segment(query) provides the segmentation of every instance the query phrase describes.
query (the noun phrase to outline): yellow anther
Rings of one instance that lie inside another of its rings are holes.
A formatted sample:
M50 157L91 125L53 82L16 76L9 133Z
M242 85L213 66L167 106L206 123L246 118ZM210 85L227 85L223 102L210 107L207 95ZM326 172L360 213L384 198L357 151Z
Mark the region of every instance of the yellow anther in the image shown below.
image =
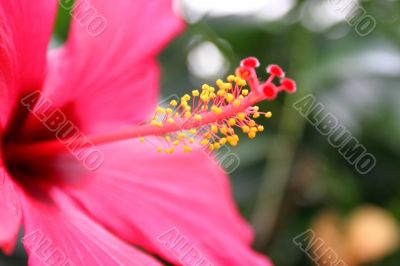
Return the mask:
M242 78L238 76L235 77L235 82L238 83L242 80Z
M187 145L183 146L183 149L185 153L188 153L192 151L192 148L189 146L185 146Z
M215 92L215 88L213 87L209 87L208 90L209 93L211 93Z
M189 141L190 144L193 144L195 142L194 138L190 138Z
M236 78L234 75L230 75L227 77L227 81L232 82L234 82Z
M139 141L143 143L145 140L145 138L143 137L141 137L140 136Z
M253 118L259 118L260 116L261 115L257 112L253 114Z
M175 107L177 106L177 101L175 100L171 100L170 102L170 106Z
M253 108L252 108L254 112L258 112L259 110L259 106L253 106Z
M215 143L213 144L214 146L215 151L216 150L220 149L220 145L221 147L220 143Z
M210 144L209 147L210 150L214 150L214 144Z
M184 111L187 111L185 112L190 111L191 111L191 107L190 106L186 106L185 108L184 106Z
M208 102L209 100L209 96L207 95L201 95L200 97L203 102Z
M178 139L182 140L183 139L187 136L183 133L181 132L179 133L178 134Z
M219 87L223 86L224 82L220 79L219 78L216 82L216 85Z
M214 125L212 125L211 128L212 133L218 133L218 127Z
M208 91L208 90L210 86L206 84L203 84L202 87L203 92L204 91Z
M170 108L167 108L166 111L167 114L170 114L174 111Z
M159 153L163 151L163 148L162 147L158 147L157 149L157 153L158 151Z
M195 116L194 114L194 119L197 121L201 121L202 120L202 116L198 114L196 114Z
M184 101L188 102L186 101L190 101L191 98L190 95L186 94L181 98L182 103Z
M243 89L241 92L241 93L243 96L247 96L249 93L250 92L246 89Z
M196 129L190 129L189 131L190 135L191 133L192 135L196 133Z
M162 107L157 107L156 109L156 113L163 114L165 114L165 109L161 108Z
M228 143L230 144L230 145L234 147L237 146L238 142L236 141L232 141Z
M222 113L222 109L214 105L211 107L211 111L212 111L216 114L218 115Z
M250 139L254 139L256 137L256 133L254 132L250 132L249 134L248 132L248 136Z
M235 99L234 95L230 93L227 93L225 97L226 101L229 103L233 102Z
M226 139L228 143L229 141L229 143L233 141L233 137L231 136L227 136Z
M208 145L209 143L210 142L206 139L204 139L199 143L204 146L204 145Z
M220 132L225 135L228 133L228 128L226 126L222 126L220 129Z
M227 141L226 138L221 138L219 141L220 144L222 145L226 144Z
M154 115L152 119L153 120L158 120L159 116L158 115Z
M223 88L224 90L228 90L227 91L232 89L232 84L230 83L224 83Z
M151 126L157 126L157 124L158 122L154 120L153 119L150 123Z
M265 115L266 118L271 118L272 116L272 112L267 112Z
M207 133L206 133L204 137L208 139L211 139L212 137L212 136L209 132Z
M187 105L188 107L188 105L187 101L181 101L181 106L185 108Z
M243 79L241 79L237 81L237 85L239 86L243 86L247 85L247 82Z
M239 98L238 96L239 100L243 100L244 98L244 96L243 95L239 95Z
M252 127L256 126L256 122L254 120L250 120L248 124L251 128Z
M180 113L179 115L179 113L176 113L174 114L175 118L179 118Z
M178 146L179 145L179 141L177 140L176 139L173 143L174 146Z
M168 142L172 140L171 139L170 136L165 136L165 140Z
M241 127L241 128L244 134L245 133L249 133L250 131L250 130L249 126L245 125Z
M264 126L261 125L260 124L257 128L259 132L263 132L264 130Z
M241 121L245 120L246 116L246 114L242 112L241 112L237 114L237 118Z
M163 127L163 123L161 122L157 122L157 125L155 126L159 127Z
M184 117L188 119L191 117L191 112L187 111L189 112L185 112Z
M216 94L213 92L212 93L211 92L209 96L211 99L215 99L216 98Z
M218 90L217 95L221 97L224 97L226 95L226 91L224 90Z
M210 96L210 92L206 91L202 91L204 92L200 95Z
M168 154L172 154L174 152L174 148L172 147L170 148L165 150L166 153Z
M174 119L172 118L168 118L167 121L169 124L173 124L174 123Z
M200 95L199 91L197 90L193 90L192 92L192 96L196 97Z
M230 118L228 121L228 123L231 127L232 126L236 125L236 120L234 118Z
M251 127L250 130L250 132L255 132L255 134L258 130L257 127Z
M233 104L235 107L239 107L241 102L239 99L235 99L237 100L234 100Z

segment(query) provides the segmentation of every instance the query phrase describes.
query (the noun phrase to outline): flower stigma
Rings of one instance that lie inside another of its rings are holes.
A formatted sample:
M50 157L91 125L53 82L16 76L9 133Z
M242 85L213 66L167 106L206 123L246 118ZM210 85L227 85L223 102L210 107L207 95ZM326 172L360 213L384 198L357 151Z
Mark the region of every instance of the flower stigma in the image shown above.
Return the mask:
M211 150L218 150L224 145L237 146L239 141L238 130L245 134L252 140L260 133L264 131L264 127L254 120L261 117L272 118L271 111L262 112L257 104L263 101L273 101L282 90L293 94L296 90L296 84L292 79L286 78L282 69L277 65L270 65L265 69L269 75L268 79L262 83L257 76L256 69L260 65L258 59L254 57L250 57L241 61L240 65L236 70L234 75L230 75L224 80L218 79L214 85L204 84L200 89L196 89L178 99L171 100L166 107L157 107L149 123L131 126L112 132L86 136L87 142L83 142L77 149L86 149L86 143L93 145L101 145L136 138L142 143L148 141L153 143L154 138L149 139L148 137L159 137L160 145L156 145L156 151L171 154L180 149L186 153L192 152L194 146L201 146ZM34 156L35 158L53 156L60 153L69 152L64 143L74 142L74 139L53 139L40 142L19 144L10 147L11 154L17 158L28 158Z
M278 65L269 65L266 70L270 75L266 82L261 83L256 74L255 69L260 65L258 59L250 57L241 61L240 67L237 68L235 75L230 75L224 80L218 79L214 85L204 84L200 90L195 89L189 94L185 94L179 99L170 100L168 107L157 106L149 125L158 128L172 128L176 130L168 130L164 133L158 135L162 140L156 151L172 154L180 145L185 153L193 151L191 145L199 145L210 150L218 150L224 145L237 146L240 139L237 133L238 130L247 135L248 138L253 139L260 133L264 131L264 127L254 120L260 117L271 118L273 114L269 111L263 112L256 104L265 100L274 100L280 91L286 91L293 94L297 89L294 81L285 77L283 70ZM273 82L275 78L279 78L279 86ZM142 135L141 142L145 140Z

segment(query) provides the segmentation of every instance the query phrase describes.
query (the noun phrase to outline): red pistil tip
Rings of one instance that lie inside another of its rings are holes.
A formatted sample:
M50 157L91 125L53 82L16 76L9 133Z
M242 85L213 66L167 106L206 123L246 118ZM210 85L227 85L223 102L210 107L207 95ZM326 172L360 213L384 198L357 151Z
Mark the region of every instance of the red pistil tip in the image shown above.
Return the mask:
M250 57L243 59L240 64L241 67L243 67L256 68L260 66L260 64L259 60L255 57Z
M278 65L272 64L268 66L266 70L268 71L266 72L272 75L276 76L280 78L284 78L285 77L285 73Z
M236 75L230 75L224 80L218 79L215 85L204 84L200 89L193 90L190 94L186 94L179 99L171 100L168 106L158 107L150 123L154 130L153 135L161 136L161 141L157 148L158 152L172 153L181 146L182 152L192 152L192 145L202 146L210 150L216 150L227 143L235 147L239 141L238 129L252 140L260 132L264 131L264 127L253 120L262 116L266 118L273 117L271 112L261 112L256 104L265 100L274 100L280 91L295 92L296 86L294 81L287 78L283 79L284 73L278 65L269 65L268 72L272 75L261 84L254 69L259 66L258 58L250 57L241 61L240 65L236 70ZM275 77L281 78L279 86L273 83ZM139 140L143 143L145 134Z
M278 89L277 88L274 84L270 83L266 83L268 84L263 84L261 87L265 97L266 97L267 100L273 100L277 97L278 93Z
M296 92L296 84L294 80L287 78L285 78L281 80L281 86L283 86L284 90L291 94Z

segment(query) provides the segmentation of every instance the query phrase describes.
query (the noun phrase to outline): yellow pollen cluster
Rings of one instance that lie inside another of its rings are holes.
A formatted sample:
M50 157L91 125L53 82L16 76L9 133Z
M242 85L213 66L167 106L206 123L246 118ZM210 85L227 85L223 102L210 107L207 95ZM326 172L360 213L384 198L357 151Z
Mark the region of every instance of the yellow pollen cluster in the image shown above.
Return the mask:
M251 139L255 138L258 132L264 132L264 127L258 124L253 120L262 116L269 118L272 116L272 112L260 112L258 106L248 106L242 107L242 104L251 93L247 87L247 82L239 76L229 75L225 81L220 79L216 81L216 86L205 84L199 89L193 90L190 95L186 94L179 99L174 99L170 101L167 107L157 107L154 115L149 125L159 128L166 129L162 132L169 132L160 134L162 141L157 147L157 151L169 154L174 153L178 148L185 153L191 152L196 145L209 150L218 150L224 145L228 144L234 147L238 144L240 138L235 130L239 130L241 134L245 134ZM146 140L143 137L139 139L143 143Z

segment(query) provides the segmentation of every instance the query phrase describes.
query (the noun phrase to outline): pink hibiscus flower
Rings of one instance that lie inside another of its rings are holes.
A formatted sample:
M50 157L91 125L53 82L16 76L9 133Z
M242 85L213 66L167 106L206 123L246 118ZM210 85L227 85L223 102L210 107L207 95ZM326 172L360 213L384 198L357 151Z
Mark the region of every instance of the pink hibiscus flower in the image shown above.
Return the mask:
M183 29L183 22L172 13L170 1L162 0L90 0L85 2L108 23L89 25L87 13L76 13L68 40L65 46L46 55L57 5L56 0L14 0L0 2L1 23L0 28L0 91L2 100L0 118L2 145L2 175L0 179L0 247L7 255L13 251L21 224L25 225L23 244L29 254L29 265L162 265L150 253L176 265L272 265L267 259L251 250L252 232L235 208L227 178L210 156L191 140L181 135L182 131L207 126L202 142L206 141L209 149L216 149L227 142L233 146L237 144L237 135L231 132L235 124L252 137L263 128L249 118L261 114L253 105L262 100L275 98L280 90L295 91L294 82L283 78L283 73L277 65L267 69L272 76L262 85L255 75L256 59L252 58L243 61L235 76L228 78L228 82L218 81L217 86L226 93L215 94L210 86L203 86L202 92L194 91L192 96L200 99L191 113L186 107L191 96L183 96L176 117L169 116L172 109L156 108L162 119L153 118L151 124L131 127L146 119L155 107L157 99L159 72L155 57L169 40ZM61 125L60 116L50 116L61 113L74 125L97 146L105 162L93 171L84 167L77 157L67 151L65 144L57 139L50 125ZM172 154L159 153L152 145L163 137L166 152ZM227 137L207 136L215 131L215 127L222 132L227 131ZM281 78L281 85L275 86L272 82L275 76ZM101 34L88 34L102 26ZM176 141L183 146L183 150L174 149ZM211 99L214 103L209 111L205 107ZM252 88L250 93L242 87L247 83ZM50 99L43 112L44 99ZM135 137L148 141L140 143ZM172 108L178 103L171 101Z

